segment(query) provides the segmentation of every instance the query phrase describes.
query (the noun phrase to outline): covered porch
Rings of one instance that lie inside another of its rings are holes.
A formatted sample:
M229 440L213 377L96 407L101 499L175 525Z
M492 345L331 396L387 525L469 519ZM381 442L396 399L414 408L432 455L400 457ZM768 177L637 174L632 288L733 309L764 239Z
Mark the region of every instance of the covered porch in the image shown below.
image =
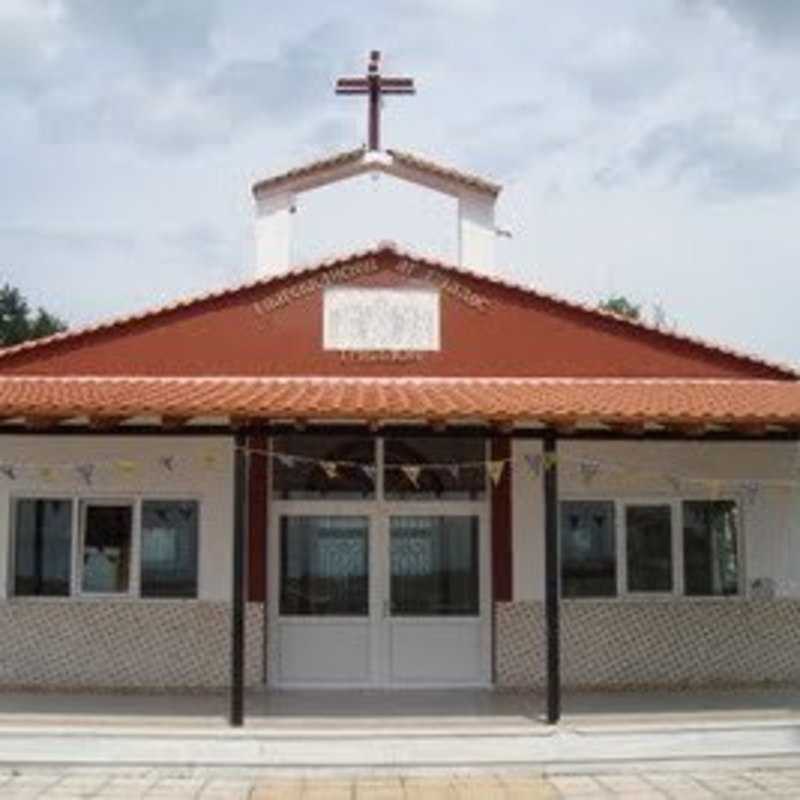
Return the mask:
M139 397L155 391L146 404L131 406L127 393L105 393L102 384L93 385L84 405L62 413L64 387L82 381L70 379L53 387L55 394L43 407L40 394L27 407L15 406L0 431L23 443L35 437L64 437L77 442L101 439L220 438L231 442L229 471L232 523L227 532L232 578L228 609L229 686L227 694L89 695L25 694L4 695L0 722L75 724L171 725L185 711L187 725L215 725L224 714L233 727L336 730L349 720L357 727L369 719L376 728L388 725L420 730L435 724L451 730L470 725L500 730L507 726L532 733L554 723L630 725L649 720L722 718L793 719L796 709L790 692L682 694L678 689L657 693L563 694L564 667L575 670L587 650L600 651L608 644L591 634L604 609L571 603L581 635L572 637L562 597L559 531L563 446L617 443L696 445L787 445L796 448L798 435L793 386L761 399L771 410L754 417L747 384L687 383L677 395L669 383L574 381L420 381L374 384L363 381L277 381L266 379L211 381L202 394L194 381L191 395L164 401L167 386L160 379L137 379L123 388ZM494 642L494 667L521 684L535 672L531 683L545 688L541 694L464 691L446 691L269 693L247 690L245 633L249 590L255 573L265 580L265 510L253 501L252 488L267 475L266 441L286 436L349 436L369 439L460 438L485 441L504 464L527 470L512 513L516 521L541 535L511 557L511 516L499 521L506 538L491 537L495 636L502 613L504 643ZM504 609L497 606L510 598L514 566L530 562L541 576L542 600ZM692 416L685 395L710 395L722 410ZM624 689L625 676L609 669L609 688ZM367 404L362 393L380 388L386 393ZM626 638L630 632L624 617L615 616L617 628ZM347 422L362 417L367 405L376 417L370 422ZM675 653L667 639L660 643L662 653ZM757 622L746 605L734 609ZM753 639L747 658L759 656ZM526 445L516 463L513 448ZM687 618L680 607L673 619ZM571 657L563 665L562 646ZM510 660L498 663L501 649ZM287 386L297 392L287 398Z

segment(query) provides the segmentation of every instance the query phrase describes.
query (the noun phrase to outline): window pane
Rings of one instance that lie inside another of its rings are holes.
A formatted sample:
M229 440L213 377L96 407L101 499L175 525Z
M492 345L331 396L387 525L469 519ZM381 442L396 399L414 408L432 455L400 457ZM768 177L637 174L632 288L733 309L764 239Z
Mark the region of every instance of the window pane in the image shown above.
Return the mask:
M375 455L375 441L371 437L355 438L336 435L322 436L277 436L273 441L273 448L276 456L273 460L273 483L275 494L282 499L357 499L374 497ZM320 462L341 462L333 475L329 475Z
M87 504L85 508L82 587L84 592L111 593L128 592L129 583L132 513L132 507L128 505L99 505Z
M153 501L143 501L142 506L141 568L141 596L146 597L197 597L198 546L198 503L194 501Z
M391 565L391 613L395 616L466 616L479 614L479 521L475 516L447 517L421 517L395 517L391 519L390 561Z
M363 517L334 517L290 516L281 518L281 558L280 613L286 615L331 616L366 616L368 612L368 519Z
M486 486L485 463L485 440L476 438L431 438L387 438L384 445L386 466L384 472L385 494L388 499L480 499L485 496ZM421 467L417 475L410 475L399 466Z
M616 596L616 557L614 507L612 502L581 501L577 502L562 502L561 507L561 587L563 597L602 596Z
M14 593L19 596L68 596L70 592L72 505L70 500L50 499L19 499L15 505L15 562Z
M738 522L737 507L734 501L692 501L683 503L683 535L685 582L685 594L690 595L722 595L737 594L739 585L738 564Z
M628 592L667 592L672 590L672 559L671 510L669 506L648 506L643 505L626 507L626 539L628 580Z

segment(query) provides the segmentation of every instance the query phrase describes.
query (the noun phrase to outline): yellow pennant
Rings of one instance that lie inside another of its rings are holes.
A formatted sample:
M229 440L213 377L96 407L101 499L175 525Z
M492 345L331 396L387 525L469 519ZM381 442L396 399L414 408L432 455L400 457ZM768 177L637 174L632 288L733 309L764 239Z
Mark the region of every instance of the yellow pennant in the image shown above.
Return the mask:
M136 463L132 461L128 460L120 459L115 462L115 466L120 472L128 474L135 472L136 468Z
M203 463L205 467L210 468L216 466L217 462L217 456L213 453L209 452L204 454L203 459Z
M548 470L554 468L558 463L558 456L554 453L546 453L542 456L544 468Z
M488 473L494 487L497 487L503 476L505 465L505 461L501 460L496 461L490 461L488 464Z
M44 481L48 481L53 479L54 475L52 467L46 466L42 466L40 469L40 475Z

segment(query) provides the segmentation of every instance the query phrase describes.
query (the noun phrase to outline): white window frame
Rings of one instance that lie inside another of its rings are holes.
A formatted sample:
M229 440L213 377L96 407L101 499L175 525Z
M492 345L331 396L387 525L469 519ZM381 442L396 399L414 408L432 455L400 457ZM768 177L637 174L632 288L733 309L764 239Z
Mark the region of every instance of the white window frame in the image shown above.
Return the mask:
M196 492L139 492L135 493L103 492L81 493L58 491L49 491L38 489L13 491L9 496L9 567L6 586L8 599L19 602L59 602L109 600L155 603L176 602L198 602L201 598L202 544L204 540L205 508L204 497ZM198 509L197 545L197 593L191 597L141 597L141 586L142 504L147 501L196 502ZM70 592L68 596L15 595L16 505L19 500L37 500L41 499L65 500L72 503L70 568L69 584ZM129 505L133 508L132 519L130 570L127 592L89 592L83 590L84 508L88 505Z
M742 499L730 494L713 497L706 494L690 494L677 497L673 495L649 495L611 496L607 493L569 493L559 498L559 527L561 516L561 504L571 502L600 502L613 503L616 565L616 594L612 596L561 597L566 602L587 602L629 600L655 601L680 599L694 602L727 601L745 598L747 582L745 573L746 563L745 553L746 539ZM737 560L738 582L736 595L685 595L684 533L683 502L733 502L736 508L739 524L737 532ZM628 591L626 510L630 506L669 506L671 518L672 578L672 591L634 592ZM561 574L561 564L559 564L559 582Z
M127 497L102 497L98 498L87 496L80 499L78 503L78 526L73 531L73 541L77 546L73 547L74 559L72 595L79 598L120 599L137 596L139 585L138 575L140 527L140 502ZM99 507L131 507L130 550L128 584L127 591L115 592L100 592L88 591L83 588L86 525L87 519L87 510L90 506Z

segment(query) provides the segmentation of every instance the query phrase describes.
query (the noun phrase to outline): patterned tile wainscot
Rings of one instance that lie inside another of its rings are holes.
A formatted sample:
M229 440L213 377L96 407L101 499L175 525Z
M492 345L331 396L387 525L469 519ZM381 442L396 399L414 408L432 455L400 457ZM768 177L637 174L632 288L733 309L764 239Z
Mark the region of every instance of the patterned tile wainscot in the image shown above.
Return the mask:
M800 685L800 600L734 600L623 601L564 601L561 616L562 673L565 687L574 689L731 687L767 685ZM518 602L495 604L496 645L496 678L499 687L540 688L544 687L546 649L543 602Z
M14 600L0 603L0 688L115 689L206 689L227 687L230 679L230 605L220 602L188 601L35 601ZM263 605L254 603L247 606L246 623L246 681L249 686L260 684L263 667Z

